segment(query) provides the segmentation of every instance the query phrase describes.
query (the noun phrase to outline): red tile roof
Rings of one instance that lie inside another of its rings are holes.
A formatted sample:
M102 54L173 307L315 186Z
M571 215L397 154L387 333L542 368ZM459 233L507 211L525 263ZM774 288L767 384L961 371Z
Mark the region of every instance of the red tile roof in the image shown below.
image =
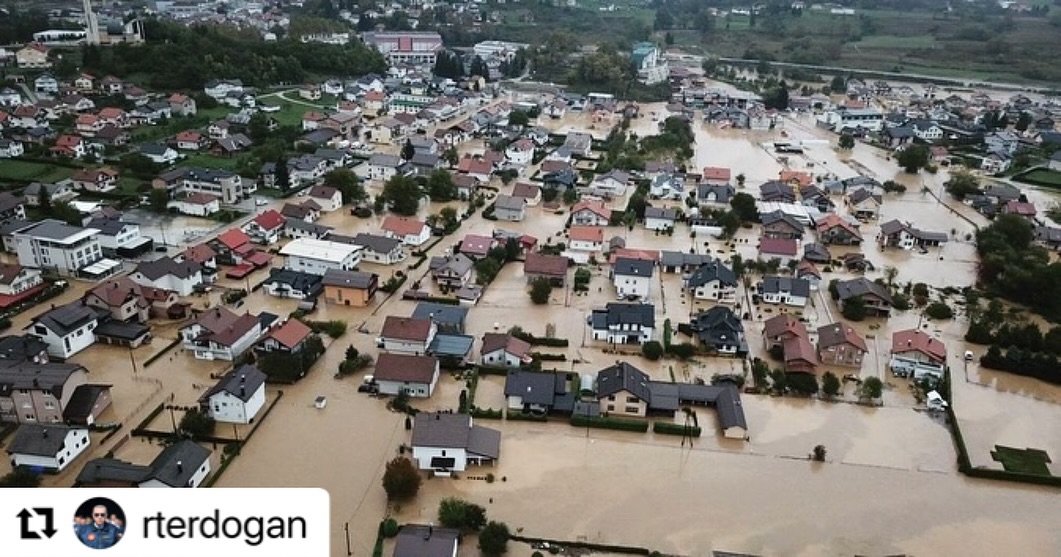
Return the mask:
M216 252L207 244L201 244L187 248L182 254L185 258L203 264L217 256Z
M439 361L434 357L383 353L378 356L374 373L375 381L387 381L430 384L434 379L434 375Z
M524 274L542 275L546 275L558 277L562 277L566 276L569 264L567 258L562 256L536 253L528 253L525 259L524 268Z
M584 201L579 201L573 206L571 211L573 215L583 210L587 210L607 220L611 218L611 211L604 206L604 204L596 201L586 200Z
M394 234L399 236L414 235L420 234L426 224L422 221L409 217L389 215L385 218L382 224L381 228Z
M393 316L388 316L385 321L381 331L380 337L425 342L429 339L432 323L431 319L421 319Z
M281 326L272 331L269 336L288 349L294 349L312 334L312 329L297 319L290 319Z
M784 255L793 257L797 254L798 248L798 244L795 239L777 238L761 238L759 250L762 253L767 254Z
M788 183L794 180L798 182L801 187L809 185L813 183L813 179L809 173L801 171L784 170L780 172L780 181Z
M569 234L571 240L575 240L600 243L603 243L603 230L601 227L593 226L571 226Z
M703 171L703 178L706 180L721 180L728 181L731 177L731 172L730 168L720 167L705 167Z
M275 210L271 209L260 214L253 219L253 221L266 230L274 230L283 226L286 221L285 217Z
M938 339L930 336L922 331L914 329L893 332L891 353L918 352L926 356L933 361L941 364L946 362L946 348L944 343Z
M858 229L850 222L836 214L828 214L816 223L816 230L820 233L831 229L838 226L844 229L853 236L862 239L862 237Z
M232 228L218 235L217 240L230 249L234 249L247 244L250 242L250 237L243 231L237 228Z

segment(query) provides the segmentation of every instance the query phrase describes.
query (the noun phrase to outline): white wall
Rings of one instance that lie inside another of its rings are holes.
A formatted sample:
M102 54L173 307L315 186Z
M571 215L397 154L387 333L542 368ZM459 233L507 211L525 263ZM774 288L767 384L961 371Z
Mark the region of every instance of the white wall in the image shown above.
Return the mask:
M613 279L613 283L619 295L626 296L634 295L646 299L650 298L651 284L651 277L640 276L620 275L616 274Z
M449 470L456 471L465 471L467 464L467 457L466 450L462 448L449 448L421 447L413 446L413 457L417 462L419 469L426 470L432 469L430 465L433 457L446 457L455 459L454 467Z
M286 256L285 268L296 271L323 276L328 269L337 269L347 271L353 270L357 266L360 261L360 252L358 251L352 253L340 262L312 258L303 256L291 255Z
M48 345L47 351L49 355L65 359L92 345L96 341L93 331L97 324L94 319L79 328L64 336L60 337L52 330L39 324L33 325L29 330L30 334L39 338Z
M220 392L211 397L210 401L209 415L218 422L247 424L253 419L264 405L265 401L265 387L263 383L245 404L239 397L227 392Z
M87 429L80 428L67 431L64 445L55 456L45 456L12 454L12 461L15 466L39 467L56 471L61 471L71 464L81 453L88 449L90 442Z

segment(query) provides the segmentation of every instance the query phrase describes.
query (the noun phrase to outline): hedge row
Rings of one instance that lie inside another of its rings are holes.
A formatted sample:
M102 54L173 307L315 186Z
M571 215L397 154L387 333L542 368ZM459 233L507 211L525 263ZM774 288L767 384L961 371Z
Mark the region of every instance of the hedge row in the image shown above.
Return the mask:
M568 347L570 342L566 339L550 337L537 337L524 331L519 331L512 334L514 336L531 344L532 345L554 347Z
M555 354L547 353L533 352L530 354L535 360L546 361L566 361L566 354Z
M506 419L510 421L524 421L543 422L547 422L548 420L546 415L538 415L521 412L511 412L507 415Z
M505 368L501 367L481 365L477 367L477 371L480 376L485 375L489 375L500 376L504 377L508 375L509 370Z
M473 408L470 412L470 414L473 418L492 419L500 420L503 416L502 410Z
M684 436L687 434L693 437L700 437L702 432L701 428L697 426L693 427L687 427L683 425L665 422L654 422L653 427L653 432L659 434Z
M648 431L649 422L645 421L626 420L606 417L596 417L572 416L570 422L572 426L579 427L589 427L627 431L641 432L643 433Z

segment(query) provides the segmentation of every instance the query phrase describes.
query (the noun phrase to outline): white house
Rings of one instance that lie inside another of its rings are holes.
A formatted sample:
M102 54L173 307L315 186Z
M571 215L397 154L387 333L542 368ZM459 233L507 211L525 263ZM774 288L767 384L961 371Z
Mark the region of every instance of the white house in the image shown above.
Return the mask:
M205 311L194 321L180 330L184 348L192 352L197 359L213 360L218 359L232 361L252 346L262 334L262 325L259 318L248 313L240 316L223 307L214 307Z
M386 181L398 173L398 168L401 164L401 160L397 155L379 154L372 155L367 164L367 178L371 180Z
M191 260L185 260L178 262L170 257L163 257L157 260L140 263L129 276L132 281L142 285L173 291L182 296L190 296L194 291L196 286L204 282L201 264Z
M255 242L265 245L269 245L278 241L285 227L286 219L283 215L271 209L256 216L244 225L242 228Z
M675 222L677 218L677 210L672 208L646 207L644 212L645 224L645 228L650 230L663 231L674 228Z
M290 242L281 249L280 254L286 257L285 268L296 271L322 275L329 269L334 269L346 271L354 270L361 260L362 246L309 238L297 238Z
M191 440L184 439L167 447L157 456L147 468L147 474L139 484L139 488L198 488L211 472L210 456L211 451Z
M41 469L51 472L58 472L64 469L89 447L90 441L87 428L53 424L22 423L5 451L11 456L11 466L24 466L35 469Z
M610 198L621 197L625 195L629 179L629 175L624 172L617 170L613 170L605 174L595 177L588 187L589 192L595 195Z
M722 303L732 303L736 301L736 294L737 282L735 274L719 260L716 259L700 266L691 274L686 284L696 299L716 301Z
M156 164L168 165L176 162L179 154L176 150L168 146L160 144L146 144L139 147L139 152Z
M220 197L215 195L200 192L196 192L182 198L171 200L167 202L167 209L172 208L183 214L205 217L220 211Z
M604 238L603 229L597 226L572 226L569 231L569 239L570 237L569 249L575 251L598 252L603 249Z
M652 261L619 257L615 260L612 270L612 279L618 295L624 299L634 297L641 300L646 300L650 298L654 265Z
M437 324L432 319L418 319L409 317L389 316L385 319L377 344L387 352L401 353L419 355L426 354L428 348L438 332Z
M439 373L439 360L433 356L381 353L377 359L373 379L378 387L380 394L395 395L405 392L411 397L422 398L427 398L431 396L437 384Z
M92 345L96 341L94 331L98 324L98 314L93 308L83 305L80 300L49 310L35 317L27 329L29 335L36 337L46 344L48 355L62 359L66 359Z
M0 142L0 158L12 158L24 156L24 145L19 141L7 139L2 139Z
M412 246L419 246L427 242L431 236L431 231L429 226L424 222L411 217L390 215L385 218L381 226L381 229L385 236L401 240L404 244Z
M13 234L19 262L22 266L44 269L51 269L64 276L74 276L80 270L98 261L103 258L98 236L99 230L72 226L54 219L45 219L31 227L19 230Z
M414 420L411 443L413 452L413 458L421 470L431 470L437 475L447 476L454 472L463 472L470 466L491 464L499 458L501 435L499 431L475 425L471 416L463 414L421 413Z
M530 139L522 138L512 143L506 148L505 153L506 158L511 164L519 166L524 166L531 163L534 153L534 143Z
M609 303L604 310L593 310L589 320L589 324L592 330L592 338L612 344L642 344L653 339L655 322L654 305L648 304Z
M494 209L494 215L498 220L515 222L522 221L526 215L527 200L525 198L512 196L503 194L499 194L495 200Z
M108 256L116 255L120 257L137 257L150 250L153 243L151 238L142 236L139 224L123 220L120 216L108 217L101 216L93 219L85 224L87 228L99 230L98 239L103 253Z
M207 95L216 99L221 99L233 92L242 93L244 89L241 80L210 80L205 84L204 91Z
M6 264L0 263L0 295L9 296L16 296L43 283L40 270L23 267L17 264Z
M781 304L800 308L805 307L810 296L810 282L804 279L790 277L772 276L765 276L760 286L760 294L763 302L773 304Z
M483 365L510 368L516 368L531 362L531 347L529 343L506 333L484 333L482 343L480 363Z
M237 369L233 369L220 378L214 386L200 397L199 402L207 414L217 422L246 424L251 423L266 403L265 389L266 375L253 365L245 364Z
M388 265L402 262L406 257L402 242L395 238L364 233L360 233L352 239L353 245L362 247L361 258L364 261Z
M607 226L612 212L599 202L586 200L578 202L572 207L571 214L571 224L581 226Z
M313 187L309 190L308 197L319 205L322 212L330 212L338 210L342 207L343 203L342 193L338 189L328 186L318 185Z

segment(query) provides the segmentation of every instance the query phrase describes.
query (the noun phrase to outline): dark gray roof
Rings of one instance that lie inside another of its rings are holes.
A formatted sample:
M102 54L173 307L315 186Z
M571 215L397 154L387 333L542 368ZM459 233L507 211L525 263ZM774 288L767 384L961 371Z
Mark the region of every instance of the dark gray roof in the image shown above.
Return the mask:
M649 376L642 371L627 362L619 362L600 371L597 375L597 399L613 395L624 390L639 398L647 403L651 403L653 394L649 387Z
M875 282L869 280L863 277L859 277L851 280L837 282L837 289L840 301L843 301L855 297L860 297L867 294L872 294L881 298L890 304L892 301L891 295L885 287Z
M47 344L42 341L37 337L30 335L21 335L17 336L8 336L0 337L0 366L6 366L15 364L25 362L30 358L36 357L47 349Z
M15 219L0 225L0 236L5 236L13 233L18 232L30 227L34 224L32 221L22 220Z
M910 138L914 136L914 130L910 127L904 126L888 128L885 133L893 138Z
M427 349L428 354L440 357L448 357L465 358L471 353L475 338L469 335L445 333L438 333L433 338Z
M433 302L419 302L413 312L411 317L415 319L430 319L440 326L450 325L463 327L468 313L468 308L463 306L442 304Z
M375 154L370 157L368 164L370 165L397 168L401 163L401 159L397 155L381 154Z
M270 270L269 277L262 284L275 284L287 285L290 289L302 292L312 296L317 294L321 289L322 277L319 275L286 269L278 269L274 268Z
M285 228L289 229L300 230L321 237L325 236L333 230L333 227L313 223L297 218L293 219L287 219L285 222Z
M52 219L45 219L37 224L32 228L25 231L26 233L38 237L56 240L63 240L69 237L84 231L84 227L73 226L69 225L64 222Z
M655 328L654 304L609 303L604 310L592 310L591 321L593 329L607 329L610 325L633 324Z
M145 479L155 479L171 487L187 487L192 478L205 461L209 458L211 451L190 440L181 440L165 448L151 463L149 476Z
M431 526L407 524L402 527L397 536L394 550L393 557L452 557L455 547L457 547L460 534L458 530Z
M246 402L250 400L258 389L265 383L267 376L254 365L246 364L236 369L231 370L219 379L216 384L199 398L200 403L209 400L214 395L222 392L226 392Z
M82 366L75 364L62 364L54 363L40 364L29 362L22 362L0 369L0 396L9 396L14 389L31 389L48 391L56 398L62 398L63 388L73 373L85 370Z
M69 423L87 423L87 419L92 413L97 401L102 394L109 393L110 385L94 384L82 384L75 389L71 397L63 409L63 419Z
M401 245L401 240L384 236L364 233L360 233L351 240L353 244L363 246L366 250L383 254L388 254Z
M17 454L55 457L64 444L67 434L72 430L86 428L73 427L57 424L34 424L24 423L18 427L14 437L5 450L10 454Z
M100 458L87 462L79 474L76 481L77 484L95 484L103 482L116 482L134 484L138 484L147 479L151 471L149 466L139 465L120 460L108 458Z
M566 374L553 372L537 372L518 370L512 370L507 373L504 391L505 397L518 396L522 398L523 403L548 406L553 407L557 395L566 395L569 383Z
M172 257L163 257L153 261L139 263L134 272L142 273L149 280L153 281L165 276L170 275L174 276L180 279L186 279L202 271L202 266L198 263L192 260L185 260L179 263L175 261Z
M736 277L733 271L720 261L716 259L702 265L693 272L688 281L688 287L695 288L707 284L715 280L719 280L721 284L736 286Z
M735 188L729 184L714 184L702 183L697 186L697 195L700 200L707 199L713 192L717 203L728 203L735 193Z
M448 257L432 257L429 266L430 270L435 271L448 270L459 276L462 276L471 270L474 265L474 261L461 252L455 255Z
M695 266L699 266L708 263L713 260L709 254L692 254L683 252L669 251L661 251L660 265L664 267Z
M32 322L34 325L39 324L44 326L59 336L64 336L90 322L98 319L98 314L93 308L85 306L80 300L46 311L34 318Z
M637 259L623 258L621 257L616 259L613 265L613 271L615 275L652 277L654 270L654 265L652 261Z
M851 203L860 203L870 198L872 198L881 204L882 200L882 196L873 192L871 188L860 187L849 194L849 199Z
M739 318L728 307L720 306L715 306L695 316L691 324L693 329L704 343L712 345L723 343L730 343L740 338L743 334L743 326Z
M98 337L105 339L118 339L131 341L145 337L150 331L150 326L133 321L127 322L109 319L103 316L106 320L100 323L94 330L94 334Z
M896 219L893 219L880 225L880 233L886 236L896 234L904 230L908 230L908 225Z
M804 258L812 262L828 263L831 259L831 255L827 248L824 245L815 243L810 243L804 245Z
M114 236L120 233L129 223L122 221L120 217L98 217L93 219L86 224L86 228L94 228L100 230L101 233L108 236Z
M760 198L765 201L786 200L790 201L795 199L795 194L791 185L777 180L773 180L765 183L760 186Z
M788 292L795 296L808 297L810 293L810 286L808 280L790 277L774 276L766 276L763 280L763 291L769 293Z
M0 214L14 209L23 204L24 200L21 196L15 195L9 192L0 192Z
M774 212L765 213L760 215L761 224L768 225L781 221L789 225L796 231L804 231L804 226L792 216L781 211L772 211Z
M372 273L352 271L344 271L337 269L327 269L322 279L322 283L327 286L336 286L366 289L370 287L373 279L376 275Z
M495 430L472 424L472 419L469 415L457 414L421 413L415 416L411 444L414 446L448 448L462 448L471 453L496 459L500 451L500 432Z
M677 210L672 208L646 207L645 209L644 216L646 219L651 218L655 218L673 220L677 218Z
M524 209L526 205L526 199L522 197L517 197L501 194L497 196L495 203L495 208L498 209L517 211Z

